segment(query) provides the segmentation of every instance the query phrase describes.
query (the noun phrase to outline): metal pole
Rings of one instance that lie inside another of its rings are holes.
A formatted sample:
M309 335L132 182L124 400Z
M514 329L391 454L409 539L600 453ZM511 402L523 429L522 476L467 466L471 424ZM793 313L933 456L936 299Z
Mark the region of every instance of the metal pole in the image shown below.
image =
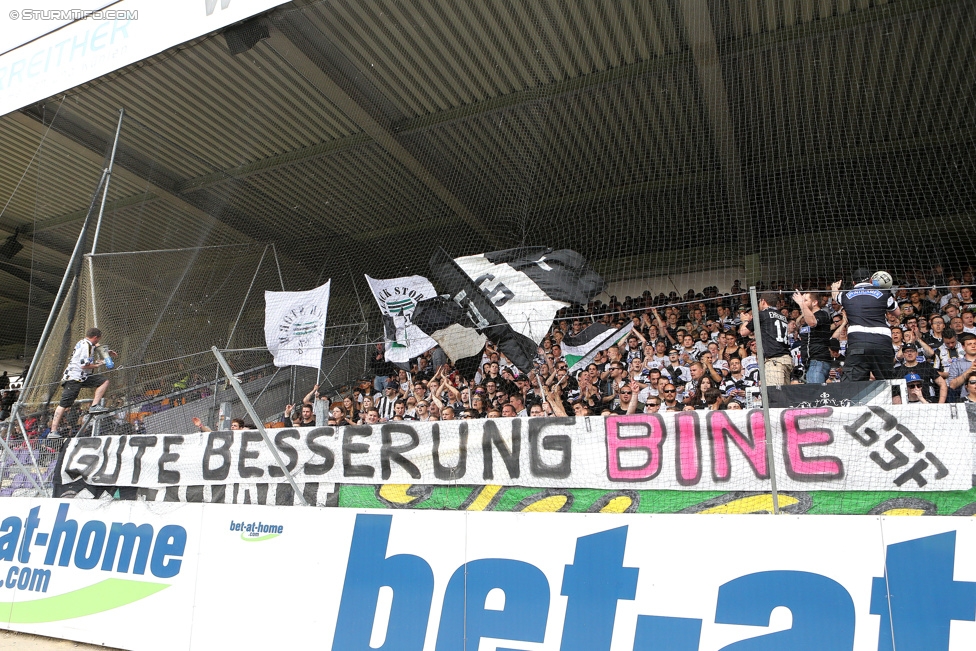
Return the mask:
M760 378L760 386L765 433L767 466L769 466L771 491L774 515L779 515L779 506L774 455L771 443L773 433L769 411L769 404L765 370L764 366L765 362L759 318L759 308L756 290L755 286L750 286L750 295L753 317L754 330L757 346L758 367Z
M87 257L90 287L90 291L92 304L92 319L94 327L98 327L97 311L95 293L95 288L93 268L93 260L90 255L85 257Z
M96 227L91 250L92 255L95 253L100 231L108 191L120 134L124 116L124 108L120 108L119 118L112 149L109 160L108 167L104 170L107 174L106 181L104 186L102 199L96 223Z
M21 391L21 396L25 395L35 370L40 351L45 347L57 314L60 308L60 303L63 297L75 260L80 253L84 243L83 239L87 233L86 226L99 191L106 178L106 171L104 171L93 197L86 223L82 228L71 257L68 262L63 278L51 310L28 369Z
M309 506L303 494L294 478L282 460L278 451L274 446L262 422L233 373L226 360L215 345L210 348L217 359L225 374L261 435L276 462L284 473L295 494L303 506Z
M276 266L282 291L285 291L285 288L279 260L277 255L276 246L273 242L272 245L272 251L274 255Z
M13 406L7 433L8 439L23 400L28 394L31 382L34 378L39 358L46 345L58 313L59 313L66 289L69 285L68 279L72 277L77 258L80 256L87 236L87 228L91 218L99 192L105 184L108 170L104 170L93 194L89 209L70 258L54 301L27 370L17 401ZM4 452L0 454L1 463L5 454L8 449L4 440Z
M108 167L104 169L105 177L102 198L96 222L96 226L91 250L91 254L95 253L98 241L112 173L115 157L124 115L124 109L120 109L119 119L109 160ZM92 321L94 326L98 328L97 309L92 256L88 256L88 266L90 285L90 291L92 303Z
M225 349L229 348L239 322L258 274L265 258L268 247L268 244L263 249L262 254L240 308L228 338ZM220 369L218 368L216 372L214 390L212 411L216 416L218 401L218 393L217 380L219 379Z

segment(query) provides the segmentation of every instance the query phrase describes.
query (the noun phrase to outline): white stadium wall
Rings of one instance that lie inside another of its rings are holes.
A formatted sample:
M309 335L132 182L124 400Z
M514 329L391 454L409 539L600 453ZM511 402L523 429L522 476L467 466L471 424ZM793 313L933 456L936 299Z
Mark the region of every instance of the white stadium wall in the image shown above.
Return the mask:
M674 651L773 649L800 651L902 649L941 651L973 649L976 632L976 523L966 518L923 519L822 516L713 516L384 512L334 509L11 499L4 500L0 538L0 618L8 629L128 649L175 651L185 649L282 648L437 650L445 649L624 650L668 649Z
M654 297L662 292L667 295L675 291L682 296L690 289L700 292L704 287L715 286L720 293L729 293L735 279L739 279L742 287L747 289L747 275L744 267L732 267L728 268L704 270L700 272L658 276L613 282L609 283L607 289L596 298L606 303L610 296L615 296L622 302L626 296L636 297L641 296L644 291L649 290Z

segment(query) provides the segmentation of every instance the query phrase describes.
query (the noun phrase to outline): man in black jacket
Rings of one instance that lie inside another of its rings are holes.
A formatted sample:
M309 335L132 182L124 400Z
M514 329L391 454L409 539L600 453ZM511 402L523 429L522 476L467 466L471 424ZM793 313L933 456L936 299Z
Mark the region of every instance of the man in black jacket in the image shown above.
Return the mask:
M831 364L831 357L828 345L832 332L832 319L825 309L820 308L818 297L811 293L804 293L796 292L793 297L794 302L801 308L801 323L799 331L801 343L801 357L806 370L806 376L805 380L807 384L822 384L826 382Z
M889 289L877 287L872 283L870 271L859 269L855 274L856 283L852 289L845 291L840 290L841 281L835 282L831 287L833 297L846 311L849 326L844 379L850 381L864 381L873 378L877 380L895 378L894 363L894 353L890 328L887 318L888 314L900 318L900 310Z

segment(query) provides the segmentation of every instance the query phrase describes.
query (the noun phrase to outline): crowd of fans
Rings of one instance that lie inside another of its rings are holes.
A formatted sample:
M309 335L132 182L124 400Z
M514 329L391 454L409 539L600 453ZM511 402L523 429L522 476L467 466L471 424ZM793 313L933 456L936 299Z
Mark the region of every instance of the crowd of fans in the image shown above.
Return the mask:
M740 324L751 317L748 295L737 280L726 295L712 287L696 292L616 297L561 311L541 345L530 371L522 373L489 342L476 372L462 372L437 347L412 361L408 369L385 362L382 343L374 351L370 378L340 392L322 393L316 385L303 399L285 407L281 426L369 424L400 420L440 420L528 416L604 415L706 409L739 409L751 407L758 396L759 370L754 335L741 335ZM907 380L908 394L903 400L912 403L976 401L976 301L973 296L973 273L967 268L950 277L904 278L892 291L900 306L901 317L889 316L897 374ZM601 351L586 366L572 369L562 353L562 340L579 334L596 322L622 329L629 321L634 327L619 342ZM140 409L163 409L211 395L213 383L193 373L180 371L178 377L136 401ZM828 383L843 381L847 341L845 312L832 299L826 283L812 291L832 321ZM793 384L805 382L800 333L804 326L802 312L786 282L761 288L778 296L776 308L789 319L789 334L794 361ZM25 418L28 435L44 438L47 421L40 413ZM65 416L67 425L76 430L85 415L83 404ZM145 431L138 417L117 425L136 434ZM259 367L249 369L246 380L266 375L270 369ZM904 285L925 281L926 289L904 289ZM132 408L115 405L120 418ZM11 391L3 396L8 404L17 396ZM9 412L9 405L0 404L0 411Z
M382 345L376 346L372 378L330 400L313 389L300 405L288 405L284 425L369 424L400 420L420 421L529 416L602 415L708 409L746 409L760 382L755 337L739 334L743 319L751 318L749 299L737 280L730 293L722 295L713 286L698 293L627 297L622 302L612 295L606 304L597 301L569 313L560 314L540 347L532 369L523 374L489 343L477 371L465 377L436 347L411 362L409 371L384 362ZM889 316L892 338L892 352L899 375L907 380L907 403L928 403L976 400L976 304L973 297L971 268L958 275L935 279L947 287L918 290L895 286L892 291L901 309L901 317ZM621 341L599 352L586 367L571 369L563 354L561 343L597 322L620 328L630 321L634 327ZM830 360L826 383L843 381L847 333L847 317L825 285L821 288L803 290L813 293L831 319ZM789 338L794 364L792 384L803 384L805 376L800 337L804 324L801 308L794 300L794 289L779 282L763 289L778 294L777 309L789 319ZM927 281L913 275L908 282Z

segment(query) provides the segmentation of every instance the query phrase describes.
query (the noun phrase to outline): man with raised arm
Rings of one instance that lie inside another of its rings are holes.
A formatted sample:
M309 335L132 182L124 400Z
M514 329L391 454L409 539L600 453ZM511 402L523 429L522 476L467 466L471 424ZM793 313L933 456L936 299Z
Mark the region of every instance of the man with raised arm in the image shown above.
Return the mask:
M826 382L829 373L831 360L828 343L832 333L831 327L832 319L826 310L821 308L817 296L809 292L795 292L792 299L800 307L802 324L799 330L801 343L801 356L806 369L806 384L822 384Z
M788 338L789 334L789 322L787 317L778 312L775 306L778 301L778 295L772 292L765 292L758 297L759 314L755 316L759 323L759 331L755 335L761 338L765 360L764 366L766 382L770 386L789 384L793 367ZM749 312L743 312L739 335L746 336L755 331L755 323Z
M877 287L872 283L872 273L864 269L857 269L854 278L856 284L851 290L840 291L841 280L831 285L833 299L839 303L846 313L848 323L846 357L844 379L850 381L868 381L873 373L875 380L896 378L891 330L888 323L888 315L900 317L900 309L888 288Z
M102 334L100 329L94 327L87 330L86 337L77 342L62 378L62 396L52 420L49 438L59 438L58 429L64 412L73 405L81 389L90 388L96 390L88 413L93 414L105 413L109 411L100 403L109 386L107 378L99 375L91 375L92 371L106 364L103 359L95 359L99 355L97 350ZM117 354L112 350L107 353L114 358Z

